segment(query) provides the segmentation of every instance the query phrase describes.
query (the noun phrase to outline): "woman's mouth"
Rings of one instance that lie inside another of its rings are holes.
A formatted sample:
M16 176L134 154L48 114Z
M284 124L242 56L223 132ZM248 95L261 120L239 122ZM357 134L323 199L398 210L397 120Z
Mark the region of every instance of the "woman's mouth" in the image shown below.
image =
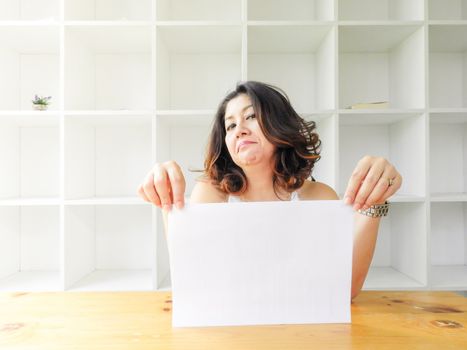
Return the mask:
M253 144L257 142L247 141L243 141L239 143L237 148L237 152L239 152L242 147L247 146L251 144Z

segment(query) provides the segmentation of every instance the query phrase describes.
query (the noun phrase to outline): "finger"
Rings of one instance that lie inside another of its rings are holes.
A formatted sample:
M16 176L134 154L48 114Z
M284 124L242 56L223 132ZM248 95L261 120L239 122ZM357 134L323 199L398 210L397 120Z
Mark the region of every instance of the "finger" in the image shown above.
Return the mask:
M366 201L371 192L373 191L382 174L384 173L384 166L382 162L374 162L371 167L364 179L363 182L358 191L354 201L354 210L360 209Z
M171 185L171 183L169 177L167 172L167 183L166 181L167 190L169 195L170 200L170 204L174 204L173 191ZM166 173L167 171L167 169L166 168Z
M397 176L392 177L394 180L393 184L387 188L387 189L383 195L383 199L385 200L392 196L393 195L398 191L402 184L402 178L400 174L395 175Z
M163 166L156 165L153 170L154 174L153 182L155 189L160 199L161 205L162 205L162 209L170 211L172 203L170 192L170 183L168 183L168 178L166 170Z
M170 184L172 197L173 202L178 209L181 209L184 205L184 196L186 184L182 171L178 164L172 162L167 169L168 176Z
M150 203L151 201L146 195L144 191L143 184L139 185L137 192L140 197L145 201Z
M388 189L389 185L389 180L395 177L392 167L386 167L383 173L373 189L362 206L363 211L364 210L368 209L371 205L376 204L380 204L384 202L386 198L383 196Z
M350 178L344 196L345 203L349 204L353 203L363 181L369 170L371 165L371 160L366 157L359 161Z
M143 187L143 190L145 195L149 200L151 202L158 207L161 207L161 202L159 197L154 186L154 176L153 172L150 172L145 179Z

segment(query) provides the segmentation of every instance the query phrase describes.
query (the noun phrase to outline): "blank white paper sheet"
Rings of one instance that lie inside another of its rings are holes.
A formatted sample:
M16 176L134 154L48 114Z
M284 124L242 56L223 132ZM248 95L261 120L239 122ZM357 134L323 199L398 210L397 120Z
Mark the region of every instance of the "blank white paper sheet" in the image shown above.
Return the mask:
M353 231L353 209L339 200L323 200L325 201L257 202L199 204L187 203L182 210L173 209L168 216L168 240L171 272L173 305L172 322L173 327L330 323L347 323L351 321L350 313Z

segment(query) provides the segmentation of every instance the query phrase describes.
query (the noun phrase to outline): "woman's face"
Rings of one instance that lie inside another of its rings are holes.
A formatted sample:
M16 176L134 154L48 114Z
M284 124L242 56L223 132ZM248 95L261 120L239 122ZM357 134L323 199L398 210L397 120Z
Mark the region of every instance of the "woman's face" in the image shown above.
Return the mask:
M244 166L262 163L270 163L275 151L275 146L266 139L261 129L253 109L251 101L248 95L241 94L228 102L224 118L226 134L225 141L229 152L234 162L243 169Z

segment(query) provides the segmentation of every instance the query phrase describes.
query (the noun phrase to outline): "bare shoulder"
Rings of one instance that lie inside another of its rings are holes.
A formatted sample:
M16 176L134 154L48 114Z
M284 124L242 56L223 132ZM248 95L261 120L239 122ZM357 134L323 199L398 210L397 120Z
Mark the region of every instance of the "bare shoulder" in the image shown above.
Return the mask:
M314 182L306 180L302 187L298 190L298 194L301 200L334 200L339 199L338 195L333 188L324 183L318 182Z
M216 187L207 179L198 179L194 187L190 197L190 203L218 203L227 201L227 194L221 191Z

